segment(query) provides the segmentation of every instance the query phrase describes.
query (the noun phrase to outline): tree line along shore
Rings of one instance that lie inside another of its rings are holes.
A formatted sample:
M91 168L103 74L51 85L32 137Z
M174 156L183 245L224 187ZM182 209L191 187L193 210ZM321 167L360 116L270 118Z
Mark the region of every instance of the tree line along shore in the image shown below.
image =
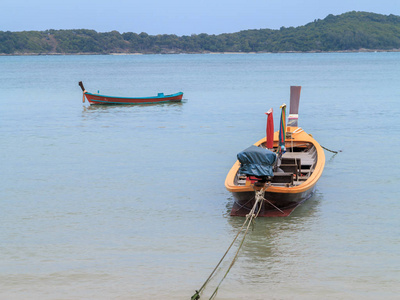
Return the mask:
M354 11L335 16L329 15L323 19L317 19L303 26L295 27L282 27L278 30L266 29L258 29L215 35L203 34L193 34L189 36L179 36L171 34L155 35L149 35L143 32L139 34L131 32L121 33L114 31L102 33L87 29L67 30L27 31L16 32L0 31L0 55L34 55L79 54L168 54L191 53L260 53L269 52L273 53L286 52L344 52L367 51L400 51L400 17L395 15L384 15L373 13Z

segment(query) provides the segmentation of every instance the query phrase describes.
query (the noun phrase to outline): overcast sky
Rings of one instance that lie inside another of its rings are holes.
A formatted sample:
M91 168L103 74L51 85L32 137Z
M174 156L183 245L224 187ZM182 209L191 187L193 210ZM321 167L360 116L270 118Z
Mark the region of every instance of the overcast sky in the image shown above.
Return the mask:
M322 19L331 14L337 15L349 11L360 11L373 12L387 15L391 14L400 15L400 0L244 0L146 0L142 1L134 0L70 0L66 1L50 0L0 0L0 31L15 31L57 29L92 29L102 33L116 30L120 32L145 32L151 35L162 34L175 34L179 36L204 33L211 34L230 33L250 29L278 29L282 26L288 27L304 25L317 19Z

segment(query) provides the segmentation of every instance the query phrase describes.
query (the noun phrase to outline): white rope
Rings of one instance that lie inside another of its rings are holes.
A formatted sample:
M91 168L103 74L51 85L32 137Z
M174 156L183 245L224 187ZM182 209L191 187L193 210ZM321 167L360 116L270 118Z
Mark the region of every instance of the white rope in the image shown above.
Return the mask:
M210 300L214 299L216 296L219 288L223 281L226 277L233 266L238 256L240 250L244 242L244 240L248 232L249 228L252 223L253 220L257 217L261 210L262 202L264 199L264 195L266 187L265 186L259 191L255 191L255 202L250 212L246 216L246 220L242 226L240 230L240 232L245 225L247 221L248 222L247 227L242 239L239 247L229 267L224 276L221 280L213 293L209 299ZM256 214L256 209L259 203L261 203L257 212Z
M299 133L304 130L300 127L299 127L294 131L292 132L295 133Z
M219 288L223 281L227 276L229 272L233 266L238 256L240 250L243 245L245 238L252 223L258 216L262 208L263 201L265 201L272 205L275 208L281 212L285 213L277 207L272 203L266 199L265 199L264 195L266 190L268 186L264 185L259 191L255 190L255 201L253 206L249 213L246 215L246 219L242 226L227 250L219 262L205 282L201 288L192 296L191 300L198 300L203 291L208 283L223 260L246 225L247 222L247 226L239 246L225 274L208 300L211 300L215 298L217 294Z
M216 266L199 290L196 290L195 294L190 298L193 300L198 300L203 291L226 256L232 247L247 223L247 228L245 232L238 250L237 250L236 254L229 267L225 275L222 279L214 292L210 298L211 300L215 297L219 287L227 275L234 263L238 255L240 249L243 243L248 230L251 223L253 219L257 217L261 209L261 205L256 215L254 212L259 202L260 202L265 198L263 197L265 190L264 186L260 191L256 192L255 202L253 207L250 212L246 215L246 219L242 226L225 253ZM261 192L262 190L262 196L260 192Z

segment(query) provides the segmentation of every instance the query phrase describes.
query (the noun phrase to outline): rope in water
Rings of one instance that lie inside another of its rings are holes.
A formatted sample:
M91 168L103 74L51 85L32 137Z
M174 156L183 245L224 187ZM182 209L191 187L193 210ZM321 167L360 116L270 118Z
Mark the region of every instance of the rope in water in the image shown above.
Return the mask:
M236 240L247 223L247 227L237 251L228 268L225 274L209 299L211 300L214 299L221 284L226 277L233 266L238 256L240 250L243 244L248 231L250 226L254 220L258 215L261 209L264 198L265 186L260 191L256 191L255 200L253 207L250 212L246 215L246 219L242 226L225 253L214 269L199 290L196 290L194 295L191 298L191 300L196 300L200 299L200 295L212 277L213 275L228 253ZM258 207L258 211L256 212L257 207Z
M328 151L336 154L343 151L340 150L338 151L331 150L321 145L322 148Z
M322 148L328 151L336 154L340 152L342 152L342 150L337 151L331 150L321 145L320 145ZM312 133L311 135L310 133L309 136L313 137Z

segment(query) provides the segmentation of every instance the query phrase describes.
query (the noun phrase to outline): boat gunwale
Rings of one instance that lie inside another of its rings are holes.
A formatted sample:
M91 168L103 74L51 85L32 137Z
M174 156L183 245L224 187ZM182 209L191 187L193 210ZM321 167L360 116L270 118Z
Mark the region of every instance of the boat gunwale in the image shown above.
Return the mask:
M132 99L136 100L149 99L157 99L170 98L179 96L183 95L183 92L173 93L175 94L163 95L159 95L147 97L128 97L112 96L100 94L96 94L85 91L84 94L87 95L98 97L101 97L113 99L127 99L125 100Z

